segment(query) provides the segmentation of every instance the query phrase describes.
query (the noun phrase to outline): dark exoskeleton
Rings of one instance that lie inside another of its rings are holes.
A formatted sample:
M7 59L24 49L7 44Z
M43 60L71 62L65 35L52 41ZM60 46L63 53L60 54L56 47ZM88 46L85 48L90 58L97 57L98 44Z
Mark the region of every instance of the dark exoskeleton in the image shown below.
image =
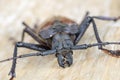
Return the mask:
M24 21L23 24L24 25L26 26L24 30L23 31L22 40L21 42L17 42L15 46L13 57L5 60L0 61L1 62L12 60L13 60L12 67L9 74L12 76L10 80L11 80L15 77L15 73L16 63L17 58L20 58L34 56L43 56L53 54L55 54L57 58L59 66L64 67L72 65L73 61L73 56L72 58L73 52L73 50L77 50L80 49L80 50L89 48L94 46L98 46L98 50L99 49L110 55L117 57L120 57L120 51L118 50L110 50L103 48L104 45L113 44L120 44L120 42L102 42L99 36L96 25L94 19L104 20L109 21L116 21L120 19L120 17L114 18L99 16L88 16L88 12L87 12L82 21L81 24L78 24L74 21L67 18L58 16L59 17L53 17L55 18L48 20L50 21L45 22L45 24L41 25L41 29L36 31L35 30L30 28ZM91 44L83 44L77 45L78 43L81 39L85 32L89 26L91 23L92 25L94 30L96 41L97 39L97 43ZM17 56L17 48L19 47L23 47L34 50L39 51L35 53L26 54ZM40 44L36 44L28 43L23 42L24 37L24 33L26 33L31 36L34 40L35 40Z

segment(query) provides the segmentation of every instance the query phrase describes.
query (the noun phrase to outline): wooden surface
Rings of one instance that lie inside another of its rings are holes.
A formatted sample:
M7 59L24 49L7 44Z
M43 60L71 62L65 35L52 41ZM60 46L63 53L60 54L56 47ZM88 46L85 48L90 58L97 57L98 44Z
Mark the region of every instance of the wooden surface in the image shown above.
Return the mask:
M120 16L120 0L68 0L0 0L0 60L12 57L14 46L12 43L14 41L9 39L12 37L16 40L19 41L21 40L21 34L24 27L21 23L23 22L21 21L26 21L29 25L33 26L36 21L42 22L48 18L57 15L65 16L74 20L80 23L86 11L90 11L90 15L95 15L95 16L99 15L110 16ZM115 58L103 53L103 52L94 47L83 51L79 50L80 51L74 51L73 59L74 57L74 62L72 66L64 69L58 66L57 60L54 55L51 55L43 57L39 56L40 57L33 57L21 59L20 58L17 62L16 74L17 74L15 80L120 80L120 60L119 58ZM120 21L116 22L117 23L111 22L96 20L96 23L98 27L101 39L104 41L120 41ZM11 61L3 63L0 63L0 80L9 80L10 76L8 76L8 73L11 67ZM92 28L91 26L87 31L82 39L79 44L84 43L91 43L96 42ZM19 49L19 54L21 54L33 52L35 52L30 50L21 48L23 49ZM26 34L25 42L34 42L34 40L28 36ZM120 47L120 46L108 46L108 48L115 49L119 49Z

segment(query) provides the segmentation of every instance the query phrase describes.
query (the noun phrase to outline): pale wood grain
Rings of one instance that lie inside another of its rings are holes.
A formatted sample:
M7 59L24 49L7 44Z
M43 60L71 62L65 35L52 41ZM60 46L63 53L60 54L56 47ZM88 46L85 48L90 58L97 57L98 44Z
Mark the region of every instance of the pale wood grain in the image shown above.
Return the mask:
M41 22L50 17L56 15L60 15L68 17L78 22L79 23L84 15L86 11L90 11L90 15L94 15L115 16L120 16L120 0L75 0L77 1L69 0L1 0L0 3L0 60L12 57L14 46L10 40L9 39L10 37L14 37L19 42L21 38L21 34L24 27L21 23L23 22L21 21L26 21L29 25L33 26L36 21L38 20ZM74 51L74 62L72 66L64 69L58 66L57 60L54 55L51 55L43 57L35 57L20 59L17 61L17 65L16 72L17 76L14 80L120 80L120 59L112 57L104 53L96 48L93 48L82 51ZM105 41L120 41L120 20L116 23L112 22L104 22L99 20L95 20L98 26L101 39ZM0 63L0 80L8 80L10 76L8 76L8 73L11 67L11 60L10 62ZM87 31L85 35L80 42L81 43L91 43L96 42L92 28L91 26ZM23 49L19 49L19 54L34 52L34 51ZM26 37L25 41L28 42L35 42L30 37L26 35ZM117 49L120 48L120 46L111 46L107 48Z

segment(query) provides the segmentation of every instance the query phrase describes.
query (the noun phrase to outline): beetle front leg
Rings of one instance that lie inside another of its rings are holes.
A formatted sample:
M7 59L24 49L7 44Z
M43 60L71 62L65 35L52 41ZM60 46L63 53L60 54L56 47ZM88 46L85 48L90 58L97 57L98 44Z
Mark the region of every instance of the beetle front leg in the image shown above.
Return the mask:
M85 44L73 46L71 49L73 50L77 50L81 49L79 50L90 48L92 47L104 45L105 46L106 45L115 44L113 45L117 44L115 45L120 45L120 42L101 42L103 43L99 43L89 44ZM102 49L103 51L109 55L111 55L111 56L119 58L120 56L120 50L110 50L103 48Z
M17 56L17 44L15 47L13 58L7 59L9 60L13 59L13 61L11 69L9 73L10 76L11 74L11 76L10 80L13 80L16 75L15 73L16 63L17 58L21 58L33 56L43 56L53 54L57 53L56 52L56 50L49 50L41 52L34 53L21 55ZM6 61L5 59L4 61ZM1 60L1 62L2 62L2 61Z
M10 80L12 80L16 75L15 74L16 62L17 58L16 60L17 54L17 48L19 47L23 47L35 50L40 51L44 51L48 49L44 48L39 47L42 45L33 44L20 42L17 42L14 49L13 60L11 70L10 69L9 75L11 75L12 76ZM1 62L2 62L2 61L1 60Z
M12 66L10 71L8 75L12 75L11 76L10 80L14 80L12 79L16 76L15 72L16 64L16 60L18 59L13 59ZM17 45L15 45L14 51L13 58L16 57L17 57Z

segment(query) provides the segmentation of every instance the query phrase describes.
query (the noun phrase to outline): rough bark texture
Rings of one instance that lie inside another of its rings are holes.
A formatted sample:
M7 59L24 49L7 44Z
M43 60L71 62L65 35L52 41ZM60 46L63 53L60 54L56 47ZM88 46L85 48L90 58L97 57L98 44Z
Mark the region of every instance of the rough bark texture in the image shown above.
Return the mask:
M41 22L41 23L50 17L59 15L68 17L80 23L86 11L90 11L90 15L94 15L96 16L100 15L109 16L120 16L120 0L1 0L0 3L0 60L12 57L13 53L14 45L12 44L14 40L19 41L21 40L21 34L24 27L21 23L23 22L21 21L26 21L29 25L33 26L36 21ZM58 66L57 60L54 55L51 55L43 57L35 57L20 59L17 62L16 74L17 74L15 80L120 80L120 59L112 57L99 50L95 47L83 51L79 50L80 51L74 51L74 62L72 66L64 69ZM120 41L120 21L116 22L117 23L111 22L96 20L96 24L97 24L100 36L103 41ZM7 80L11 77L7 75L11 67L11 61L8 62L0 63L0 80ZM91 26L87 31L82 39L79 44L82 43L91 43L96 42L94 34L94 33ZM35 52L27 49L19 49L19 54L29 53L30 52ZM34 42L34 40L28 36L26 34L25 42ZM107 46L107 48L116 49L120 49L120 46L116 46L112 45L114 46Z

